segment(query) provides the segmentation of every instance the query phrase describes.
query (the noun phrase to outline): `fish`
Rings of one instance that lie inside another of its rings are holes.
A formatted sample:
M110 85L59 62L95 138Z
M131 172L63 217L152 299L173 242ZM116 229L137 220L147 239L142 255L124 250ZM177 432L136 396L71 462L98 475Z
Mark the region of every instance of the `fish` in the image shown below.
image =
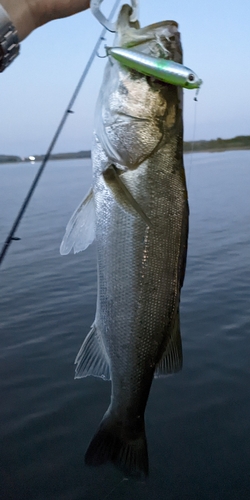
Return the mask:
M202 85L202 81L196 74L196 73L187 67L175 62L171 60L166 60L162 58L155 58L130 49L118 47L107 48L107 53L122 64L127 66L130 68L149 76L152 76L164 82L190 89L197 89Z
M162 377L180 370L182 366L182 349L179 312L180 295L185 273L188 232L188 201L183 159L183 118L182 88L165 83L124 66L109 56L97 102L92 152L93 184L84 200L75 211L67 226L59 251L63 254L85 250L96 238L98 283L97 303L95 318L75 360L76 366L75 379L93 375L111 381L111 401L96 433L90 443L85 455L85 464L95 466L110 462L127 475L145 477L149 474L149 466L144 415L153 377ZM131 22L131 7L126 4L121 7L117 22L114 46L125 47L129 43L142 53L174 60L182 64L182 52L178 24L173 21L165 21L142 28L135 22Z

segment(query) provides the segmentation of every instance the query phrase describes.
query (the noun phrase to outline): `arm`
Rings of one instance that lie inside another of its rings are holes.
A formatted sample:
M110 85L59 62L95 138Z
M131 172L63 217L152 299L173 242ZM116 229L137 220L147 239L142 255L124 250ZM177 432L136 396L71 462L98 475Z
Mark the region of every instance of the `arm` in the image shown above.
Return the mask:
M89 7L90 0L0 0L1 4L9 16L17 30L19 39L21 41L31 33L36 28L52 20L72 15L78 12L85 10Z
M8 66L19 53L19 43L31 33L36 28L52 20L72 15L88 8L91 0L0 0L0 73Z

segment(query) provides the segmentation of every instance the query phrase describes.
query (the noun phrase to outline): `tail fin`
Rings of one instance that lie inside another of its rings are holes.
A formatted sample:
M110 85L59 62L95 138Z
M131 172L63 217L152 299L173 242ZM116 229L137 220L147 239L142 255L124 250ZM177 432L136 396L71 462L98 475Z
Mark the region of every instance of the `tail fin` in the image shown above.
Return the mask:
M101 465L107 462L111 462L125 473L131 475L148 475L148 459L147 444L144 423L142 424L142 428L138 434L131 436L131 429L130 431L123 427L121 422L119 422L110 414L104 417L98 430L90 444L85 455L85 463L90 466L96 466Z

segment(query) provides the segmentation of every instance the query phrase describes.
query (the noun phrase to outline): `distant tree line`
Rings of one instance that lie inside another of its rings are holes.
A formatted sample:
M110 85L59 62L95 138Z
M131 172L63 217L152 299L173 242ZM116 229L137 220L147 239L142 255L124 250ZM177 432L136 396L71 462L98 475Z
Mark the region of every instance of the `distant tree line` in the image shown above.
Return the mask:
M250 136L238 136L231 139L226 139L218 138L214 140L208 140L210 141L202 140L190 142L184 142L184 152L197 151L218 151L232 149L250 149Z
M0 155L0 163L9 163L20 162L22 161L21 157L12 155L13 156L7 155Z

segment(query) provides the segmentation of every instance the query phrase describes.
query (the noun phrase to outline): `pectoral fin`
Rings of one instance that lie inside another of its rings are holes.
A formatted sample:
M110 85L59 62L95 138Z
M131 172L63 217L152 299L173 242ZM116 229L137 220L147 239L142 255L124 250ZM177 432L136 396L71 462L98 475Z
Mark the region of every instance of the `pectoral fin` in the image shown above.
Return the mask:
M139 204L135 199L122 180L118 170L114 165L110 165L108 169L103 173L103 177L108 187L111 191L113 195L116 202L122 207L124 211L128 212L134 216L137 214L141 217L148 226L152 225L150 220L145 213Z
M74 248L74 254L84 250L92 243L95 238L95 211L93 195L93 190L91 189L87 195L75 211L67 225L65 234L60 247L60 251L61 255L66 255Z
M180 330L180 325L179 312L178 310L175 320L171 336L163 355L162 358L158 364L155 371L155 377L160 377L168 375L168 374L180 371L182 367L182 344Z

